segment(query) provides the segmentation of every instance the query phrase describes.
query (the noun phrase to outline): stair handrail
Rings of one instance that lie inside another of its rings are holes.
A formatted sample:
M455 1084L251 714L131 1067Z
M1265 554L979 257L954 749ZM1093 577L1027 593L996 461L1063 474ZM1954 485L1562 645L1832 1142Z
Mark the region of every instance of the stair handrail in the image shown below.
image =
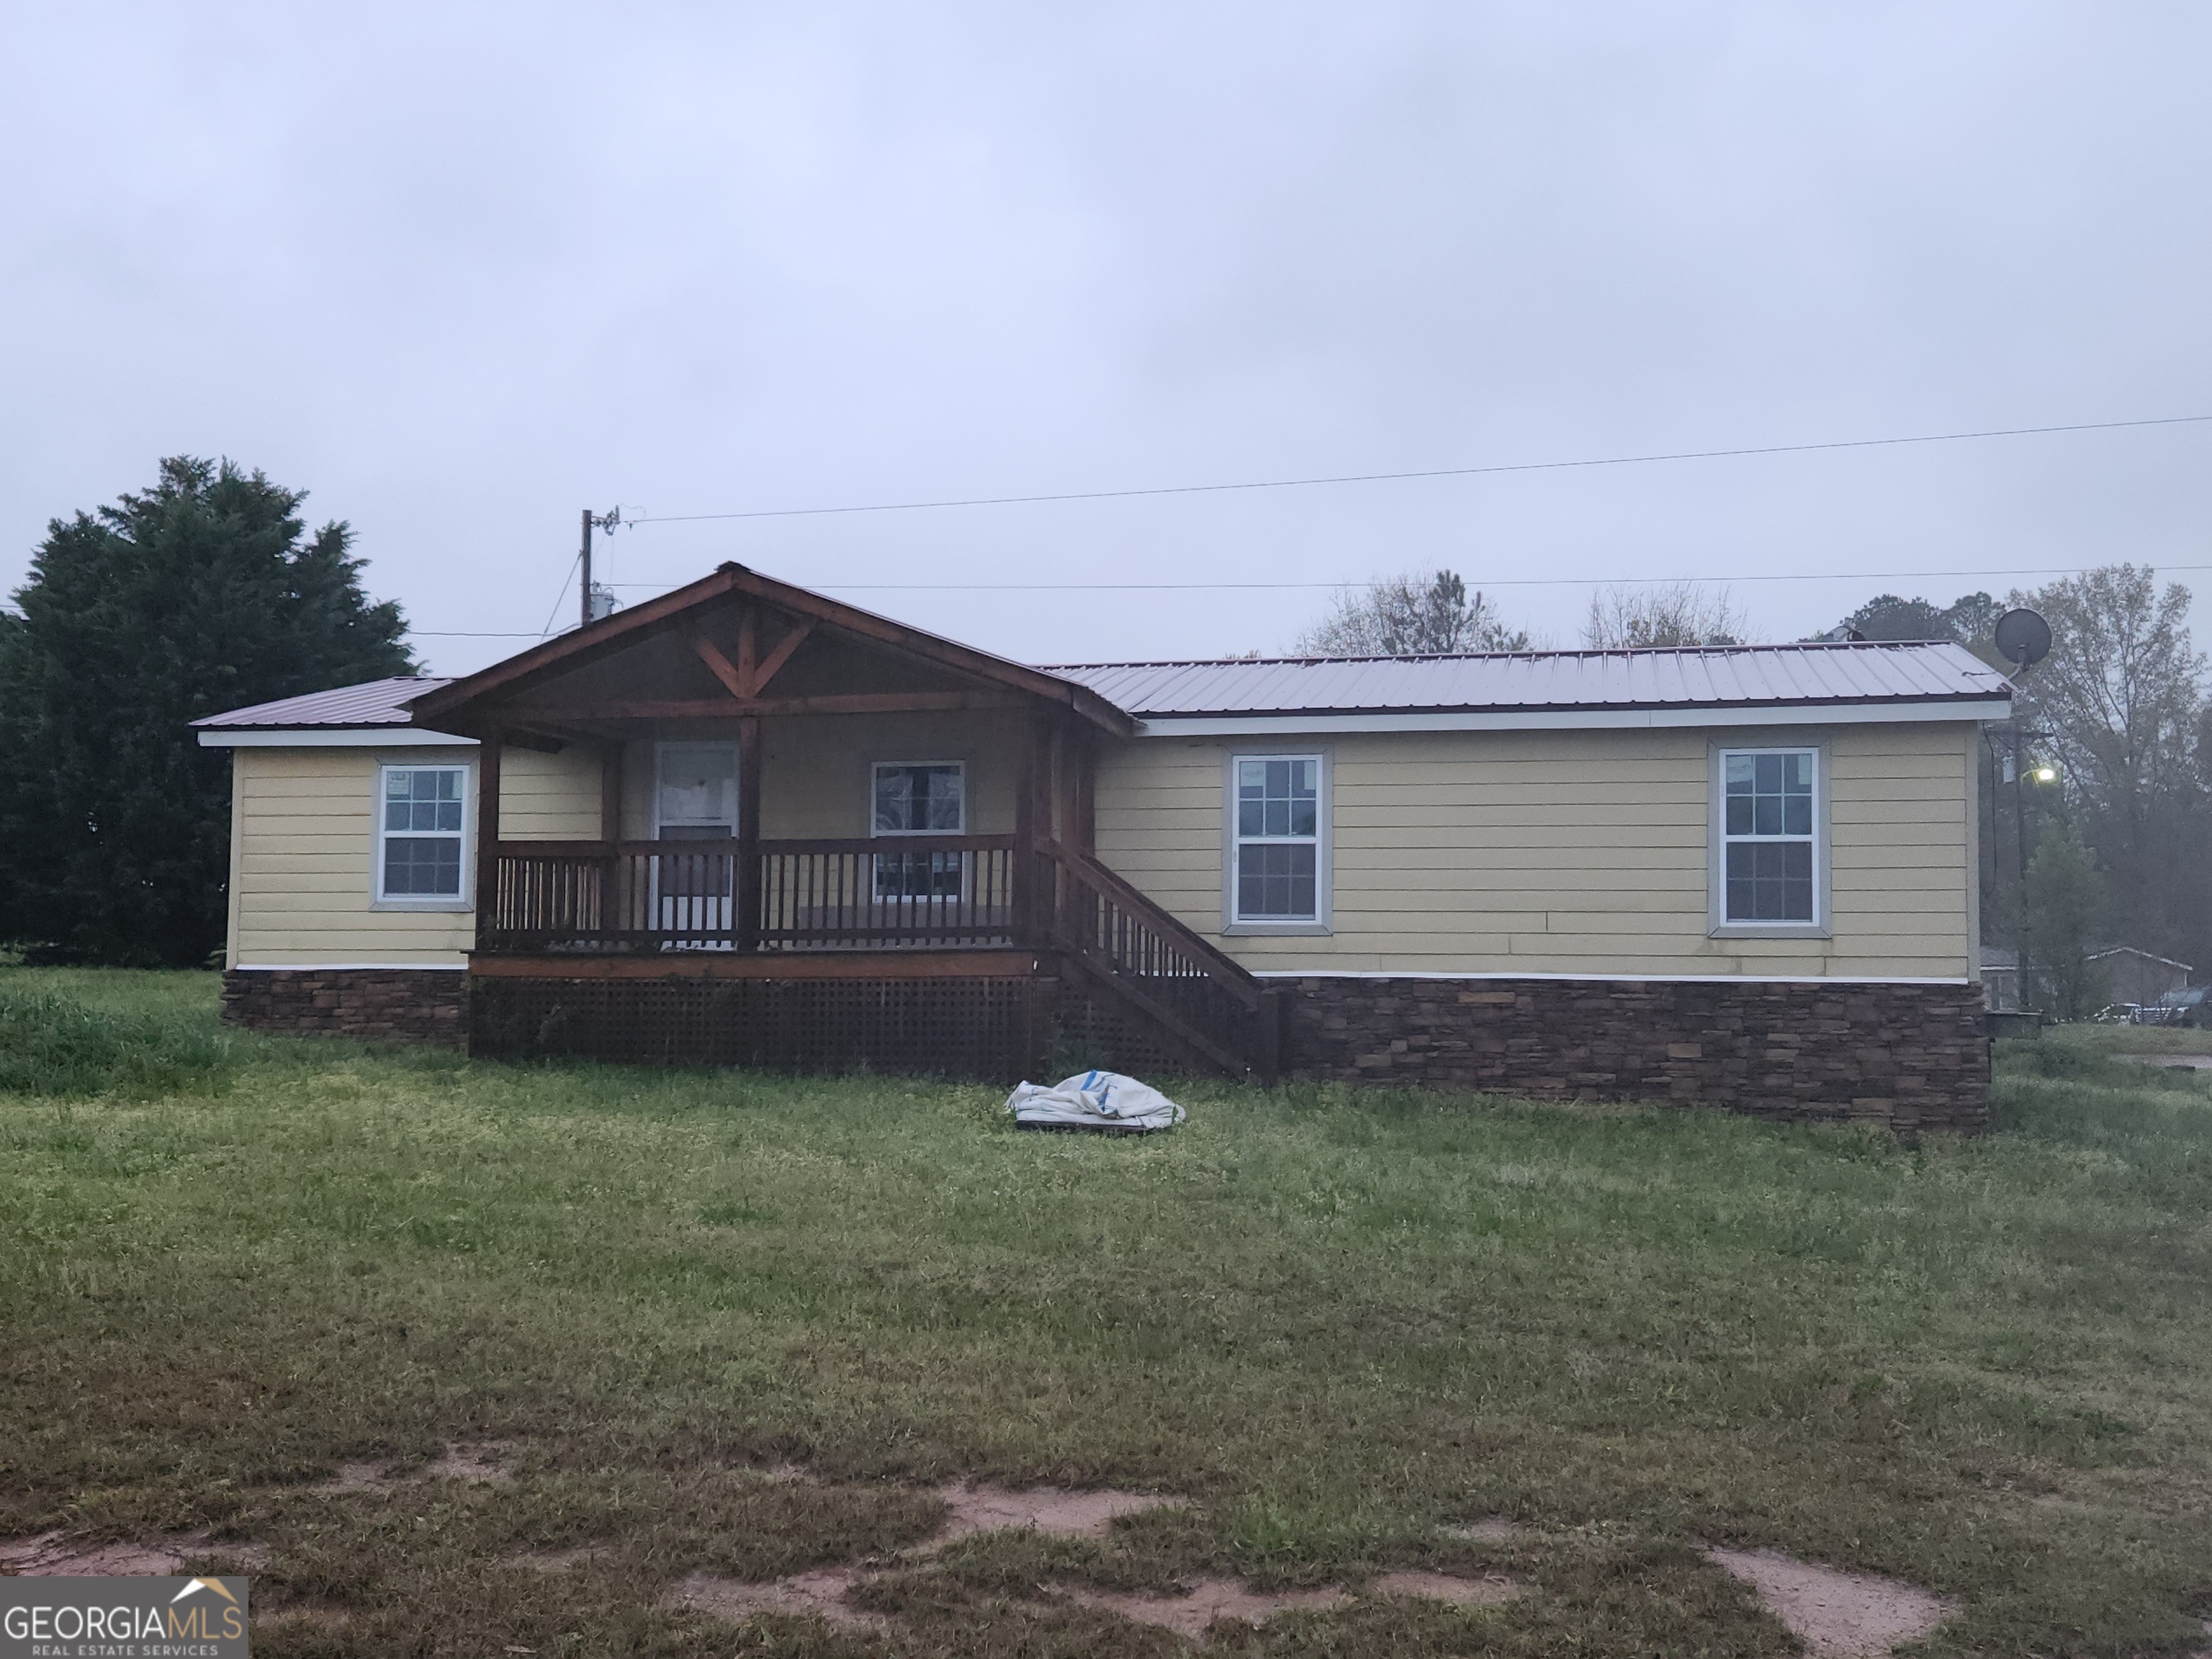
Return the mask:
M1039 842L1039 848L1079 884L1091 886L1137 915L1205 969L1208 975L1231 992L1247 1011L1257 1011L1267 988L1249 970L1092 855L1079 854L1058 842ZM1091 951L1088 942L1078 940L1060 924L1056 904L1049 924L1059 945Z

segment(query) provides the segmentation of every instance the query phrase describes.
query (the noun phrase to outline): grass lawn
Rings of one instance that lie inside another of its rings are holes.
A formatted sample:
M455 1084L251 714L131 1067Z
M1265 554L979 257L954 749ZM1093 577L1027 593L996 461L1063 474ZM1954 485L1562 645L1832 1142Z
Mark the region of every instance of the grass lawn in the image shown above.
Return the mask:
M376 1655L1157 1654L1180 1638L1073 1602L1066 1589L1161 1588L1208 1574L1352 1589L1394 1567L1492 1568L1531 1587L1493 1609L1368 1599L1216 1637L1210 1651L1316 1656L1788 1654L1793 1640L1701 1553L1731 1543L1910 1579L1959 1603L1928 1653L2160 1656L2202 1649L2212 1607L2212 1073L2154 1072L2110 1054L2203 1039L2096 1029L2002 1054L1996 1134L1905 1146L1871 1132L1781 1128L1704 1112L1540 1107L1499 1098L1192 1085L1183 1129L1139 1142L1013 1133L979 1086L478 1064L432 1052L254 1038L216 1025L214 977L3 970L0 985L0 1540L61 1528L116 1540L201 1528L265 1548L254 1602L318 1612L258 1626L256 1652ZM981 1534L926 1559L908 1553L943 1512L926 1488L953 1475L1178 1494L1097 1540ZM765 1578L867 1555L886 1562L866 1598L898 1617L874 1632L776 1617L734 1625L662 1601L687 1572ZM512 1480L331 1488L343 1462L430 1460L454 1442L494 1442ZM1438 1528L1496 1515L1524 1523L1511 1537L1475 1541ZM592 1544L566 1571L531 1558ZM765 1478L794 1461L817 1481Z

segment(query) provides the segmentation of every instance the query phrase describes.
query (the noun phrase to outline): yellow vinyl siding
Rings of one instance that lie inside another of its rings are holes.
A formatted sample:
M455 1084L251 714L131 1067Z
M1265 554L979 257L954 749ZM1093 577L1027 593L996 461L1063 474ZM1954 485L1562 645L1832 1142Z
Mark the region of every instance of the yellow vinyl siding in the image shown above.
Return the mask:
M1333 931L1324 935L1221 936L1224 760L1231 753L1291 747L1297 741L1150 738L1107 746L1097 789L1101 858L1251 967L1380 972L1828 975L1925 978L1972 977L1975 940L1972 725L1911 723L1738 732L1697 730L1334 735L1311 742L1332 757ZM1823 743L1829 748L1831 939L1711 939L1708 936L1711 748Z
M509 747L501 751L499 835L502 841L597 841L601 836L603 768L599 750L578 744L554 754Z
M768 720L763 730L761 833L765 839L851 838L872 833L873 763L879 762L963 762L965 766L968 834L1005 834L1012 832L1022 727L1015 717L982 713L932 713L894 715L801 716ZM625 839L651 839L654 831L655 742L637 739L626 745L623 762L622 833ZM684 742L735 741L726 736L674 738Z
M1750 732L1695 730L1341 735L1312 742L1332 757L1333 933L1228 938L1223 947L1255 968L1385 972L1972 977L1976 968L1974 726L1962 723L1898 724ZM473 749L235 749L230 952L234 966L347 963L460 966L473 939L474 912L377 909L372 903L376 779L381 763L475 763ZM1823 743L1828 750L1831 939L1711 939L1708 935L1710 752L1714 744ZM762 822L767 837L866 836L870 763L880 760L965 761L971 833L1009 831L1022 731L1014 719L971 714L777 720L765 732ZM1100 856L1205 935L1220 934L1224 757L1249 747L1232 739L1150 738L1102 744L1096 796ZM510 748L502 756L501 836L509 840L594 840L601 834L602 760L596 747L579 744L554 755ZM623 757L623 835L651 835L653 744L638 741Z
M376 790L383 764L469 765L474 775L476 751L467 747L234 749L230 941L226 957L232 966L276 967L339 963L459 968L474 941L474 911L379 908L374 903ZM552 755L516 748L502 751L501 838L514 840L596 839L602 778L596 753L580 746ZM473 845L464 856L472 885Z
M383 763L470 764L473 774L475 750L450 746L432 748L234 749L233 752L234 809L233 931L229 957L234 964L257 967L364 964L458 967L473 939L473 912L372 909L376 787Z

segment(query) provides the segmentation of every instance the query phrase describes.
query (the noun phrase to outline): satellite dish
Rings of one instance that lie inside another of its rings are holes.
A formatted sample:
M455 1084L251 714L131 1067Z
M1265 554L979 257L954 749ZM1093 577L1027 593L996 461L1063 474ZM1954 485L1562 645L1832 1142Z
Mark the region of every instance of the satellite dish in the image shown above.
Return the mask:
M2033 610L2014 609L2000 617L1995 626L1994 642L2000 654L2015 665L2016 671L2024 671L2047 656L2052 643L2052 632L2046 620Z

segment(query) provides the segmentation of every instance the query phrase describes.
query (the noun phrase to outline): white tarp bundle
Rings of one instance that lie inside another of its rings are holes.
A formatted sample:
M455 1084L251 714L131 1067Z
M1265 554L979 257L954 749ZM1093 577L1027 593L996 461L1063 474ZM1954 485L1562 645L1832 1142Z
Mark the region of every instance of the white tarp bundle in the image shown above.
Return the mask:
M1085 1128L1122 1132L1143 1132L1169 1127L1185 1121L1185 1109L1149 1085L1121 1073L1092 1070L1050 1086L1022 1082L1009 1097L1006 1108L1019 1127Z

